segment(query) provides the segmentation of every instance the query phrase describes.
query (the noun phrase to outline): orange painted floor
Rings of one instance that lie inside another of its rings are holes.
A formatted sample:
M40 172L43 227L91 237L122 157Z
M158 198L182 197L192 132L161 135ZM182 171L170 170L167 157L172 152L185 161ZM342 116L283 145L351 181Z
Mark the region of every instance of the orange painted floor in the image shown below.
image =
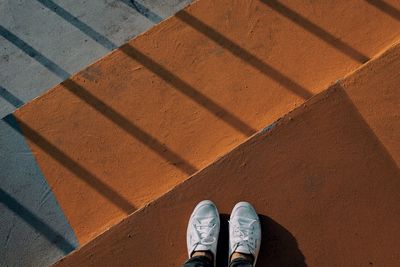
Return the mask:
M262 131L210 166L195 175L168 193L132 215L105 233L61 261L55 266L180 266L186 258L185 230L188 219L195 204L204 199L211 199L216 203L223 219L218 260L222 267L226 263L228 215L235 203L241 200L247 200L254 204L261 218L263 237L258 266L400 266L400 205L400 137L400 75L400 45L396 45L378 58L299 107L277 122L271 129Z
M47 180L79 240L80 244L84 244L136 210L155 199L236 146L250 136L288 112L385 49L400 36L400 20L392 10L397 8L394 0L386 5L353 0L339 2L247 1L221 1L201 0L125 45L17 111L15 115ZM214 177L216 185L221 179Z

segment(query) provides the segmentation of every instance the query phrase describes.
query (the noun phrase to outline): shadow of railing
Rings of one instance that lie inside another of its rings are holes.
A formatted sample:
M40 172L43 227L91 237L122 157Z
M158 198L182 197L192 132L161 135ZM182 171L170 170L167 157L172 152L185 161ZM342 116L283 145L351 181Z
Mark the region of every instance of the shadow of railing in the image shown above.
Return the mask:
M400 21L400 10L399 10L393 6L381 0L366 0L367 3L375 7L393 18Z
M85 23L80 20L62 7L51 0L36 0L45 7L56 14L75 27L108 50L112 50L117 48L118 46L111 41L103 35L92 28Z
M133 58L162 79L173 86L182 93L191 98L195 102L209 110L209 112L226 122L226 123L246 136L250 136L257 131L239 118L193 87L163 67L159 64L130 45L126 44L119 49L132 58ZM8 40L18 47L31 57L35 59L45 67L64 80L71 75L25 42L9 31L2 27L4 34ZM80 26L91 29L89 26L81 22L72 25L80 29ZM81 30L85 33L95 31L92 29L91 31ZM49 0L36 0L39 1L52 2Z
M25 103L6 89L4 87L0 86L0 97L1 97L5 100L12 105L17 108L23 105ZM1 30L1 25L0 27L0 32Z
M82 86L71 80L65 80L62 84L65 88L91 106L101 114L133 137L140 141L168 162L169 162L185 173L190 175L197 171L195 167L163 144L155 138L141 129L114 109L92 94ZM0 34L4 36L9 41L19 48L46 68L61 78L68 77L70 74L35 49L6 29L0 26Z
M189 97L195 102L206 109L229 125L243 134L249 137L257 131L239 118L224 108L192 86L171 72L137 49L129 44L125 44L119 49L124 53L141 64L149 70L158 76L163 80L174 87L176 90Z
M184 10L183 10L174 15L183 22L196 30L212 40L231 53L245 62L258 70L265 75L272 79L303 99L307 99L313 96L313 94L295 81L291 79L277 70L273 67L251 53L217 31Z
M2 119L6 123L16 131L25 137L54 159L73 173L81 180L87 184L127 214L130 214L137 209L126 199L108 185L100 180L98 177L89 171L80 164L67 155L24 122L16 118L11 114Z
M66 239L62 235L47 224L28 209L21 204L13 197L4 190L0 188L0 203L2 203L11 211L47 239L50 243L54 245L65 254L67 254L74 250L76 246Z
M156 24L162 21L163 19L162 17L155 13L151 10L139 2L135 0L119 0L123 3L129 7L133 9L146 18L150 21Z
M347 56L360 63L366 63L370 58L333 35L322 28L288 7L281 3L275 0L262 0L260 1L280 14L298 25L307 31L320 39L332 47L336 49Z
M155 138L141 129L114 109L96 97L87 90L72 80L67 80L61 84L69 91L81 99L100 113L136 139L141 142L168 162L172 164L185 173L190 175L197 171L196 167L191 164L176 153L169 149Z
M34 59L43 66L51 72L63 80L67 79L70 75L69 73L60 67L31 46L27 43L11 32L2 26L0 24L0 35L13 44L29 56Z
M170 84L187 96L191 97L195 102L208 109L212 113L245 135L250 136L256 132L256 130L212 100L178 77L147 56L140 52L136 49L129 45L121 46L121 51L134 58L151 71ZM190 25L204 31L207 35L215 41L219 41L220 45L228 49L234 54L240 57L259 70L295 93L304 99L310 98L312 94L304 88L278 71L250 53L215 31L184 11L180 11L176 16L186 22ZM37 0L55 12L71 24L94 39L98 39L99 34L89 26L78 19L54 3L50 0ZM103 35L101 40L105 40L107 44L113 43L105 37ZM141 5L142 10L148 9Z

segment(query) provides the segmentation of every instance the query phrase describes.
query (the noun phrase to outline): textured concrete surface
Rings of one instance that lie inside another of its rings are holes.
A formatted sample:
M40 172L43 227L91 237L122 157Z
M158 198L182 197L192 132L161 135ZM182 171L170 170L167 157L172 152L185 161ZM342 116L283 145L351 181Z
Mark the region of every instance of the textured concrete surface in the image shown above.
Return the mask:
M294 2L290 1L221 1L201 0L169 20L130 42L15 112L13 116L2 121L15 130L21 129L46 181L37 191L54 192L55 200L50 202L53 210L65 212L58 217L60 226L64 227L67 219L81 246L136 210L151 202L245 140L250 136L358 67L392 44L399 36L399 3L395 1ZM325 216L311 217L325 211L310 209L305 218L289 209L300 210L293 203L313 208L321 203L333 209L355 202L357 197L371 204L371 215L384 215L388 209L398 212L393 204L397 200L391 189L399 191L395 179L397 172L390 158L398 160L398 127L391 121L398 121L396 83L388 76L380 80L365 80L374 87L355 87L351 90L336 89L325 107L314 108L303 126L290 128L274 145L257 141L247 162L247 151L236 157L224 167L218 167L204 190L216 194L230 189L225 186L232 178L233 190L243 178L248 187L258 185L253 201L267 217L270 209L264 204L275 199L277 222L266 218L267 226L278 230L295 253L293 258L301 263L321 244L307 234L318 224L311 222L297 229L294 220L311 218L325 223ZM16 49L19 56L60 80L67 78L73 71L39 45L3 22L0 29L0 39L7 49ZM36 0L44 11L65 22L64 27L93 41L92 46L107 51L117 46L114 40L82 17L87 10L64 8L60 2ZM107 246L99 245L94 252L99 259L91 259L91 252L84 253L82 262L104 260L103 264L131 264L131 243L123 241L125 237L131 238L137 234L126 234L124 229ZM0 193L8 218L18 210L38 233L40 198L35 198L28 209L21 203L26 191L13 191L11 182L7 182L8 187ZM179 223L187 223L182 217L203 194L203 189L193 193L193 186L175 195L150 217L160 221L167 210L171 213L181 207L176 217ZM146 248L168 245L177 248L185 243L160 243L159 234L166 229L154 229L149 218L136 225L127 225L144 233L153 232L139 240L151 240ZM317 192L330 174L337 171L338 183L346 185L345 199L336 187L329 187L328 196L332 203L316 193L302 203L298 195L308 197L307 193ZM378 222L397 235L389 220L378 220L370 229L362 223L360 237L371 237L389 249L373 253L372 246L365 251L379 259L389 255L391 247L375 236L368 236L368 230L376 230ZM10 106L18 107L26 100L1 83L0 94ZM3 142L8 144L3 155L20 151L15 137L5 132ZM234 200L247 191L241 190L218 201L226 214ZM135 3L134 7L149 21L158 22L160 15ZM365 210L351 205L340 214L344 217L352 212L370 222ZM45 227L44 240L53 234L59 239L63 228ZM19 173L19 160L5 164L8 174ZM158 265L145 256L135 260L137 266ZM383 185L376 180L378 170L387 168ZM183 226L173 228L167 222L172 237L179 236ZM353 176L365 176L366 185L360 188ZM366 171L348 169L353 165L370 166ZM289 145L292 158L288 167L284 165ZM171 260L171 266L183 259L184 249L179 249L183 254ZM293 182L286 180L293 173L303 175ZM367 192L377 193L371 203L366 197ZM379 87L386 78L388 87L386 91ZM292 191L290 202L286 197L291 188L304 191ZM264 182L274 182L276 190L272 190ZM122 256L113 261L107 252ZM362 238L358 238L350 247L358 247ZM346 239L331 239L331 246ZM2 232L1 240L8 240L8 232ZM18 121L18 127L12 127L11 117ZM316 141L308 147L295 144L307 144L307 140ZM65 238L60 241L67 248L74 247L68 245ZM383 205L382 214L377 211L378 203ZM363 88L373 92L377 94L363 94ZM335 157L327 158L325 154L333 151ZM268 152L280 151L281 158ZM390 59L381 66L392 66ZM121 245L110 246L116 239ZM70 41L60 38L60 45ZM327 253L318 251L322 259ZM106 7L104 14L113 9ZM367 71L366 77L375 76ZM299 247L295 241L299 235Z
M194 206L203 199L210 199L214 201L222 215L222 224L217 259L220 266L225 266L227 260L228 228L227 220L234 204L242 200L252 202L261 218L263 236L257 266L295 267L346 266L400 266L400 205L400 109L400 75L400 45L396 45L386 53L290 113L267 130L263 130L235 149L149 205L133 214L116 226L61 261L55 266L108 266L112 264L120 266L180 266L187 257L185 235L188 219Z
M146 30L163 19L170 16L188 4L191 0L79 0L75 1L55 0L0 0L0 118L13 111L18 107L36 97L94 61Z
M0 160L0 266L47 266L78 247L78 242L73 231L58 204L53 193L42 174L19 128L11 114L0 120L0 145L1 149Z
M18 120L44 174L76 234L80 243L84 244L137 209L157 198L198 170L206 166L260 129L271 123L348 73L390 45L400 34L399 22L377 8L362 1L327 2L225 1L201 0L120 48L14 113Z
M377 8L363 1L346 1L335 3L287 3L272 1L256 1L232 2L202 0L197 2L167 21L158 25L19 110L15 114L44 174L82 245L132 212L153 200L234 147L256 131L269 124L333 82L342 77L391 44L400 34L399 22ZM39 56L36 61L45 63L56 72L64 73L58 66ZM376 19L370 21L371 13Z

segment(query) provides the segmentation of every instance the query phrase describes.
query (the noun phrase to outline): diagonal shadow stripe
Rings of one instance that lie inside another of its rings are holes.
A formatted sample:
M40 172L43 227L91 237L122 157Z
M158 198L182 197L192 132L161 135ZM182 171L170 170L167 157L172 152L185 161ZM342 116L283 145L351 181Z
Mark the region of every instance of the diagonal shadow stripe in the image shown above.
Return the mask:
M120 50L133 59L137 61L165 81L171 85L177 90L192 99L193 101L207 109L211 113L222 120L226 123L246 136L250 136L256 132L256 130L250 126L210 98L205 95L195 88L165 68L143 53L131 45L127 44L121 47Z
M256 132L256 130L212 100L168 70L127 43L126 45L120 48L120 50L129 56L139 61L144 66L165 81L187 96L192 98L195 102L209 110L215 116L223 120L229 125L247 136L250 136ZM27 54L36 60L49 70L57 75L64 80L71 75L70 74L22 40L6 29L2 27L0 28L0 34L8 37L4 37ZM1 30L3 28L4 33Z
M92 94L87 90L72 80L67 80L61 84L72 93L84 101L89 105L129 134L134 137L160 156L187 174L191 175L197 171L196 167L168 148L155 138L141 129L114 109Z
M151 135L142 130L128 119L106 104L83 87L71 80L66 80L63 84L65 88L91 106L101 114L132 136L146 145L160 156L187 174L192 174L198 170L195 167L163 144ZM41 64L50 71L62 78L70 75L68 73L52 61L30 46L12 33L0 26L0 34L4 36L12 43Z
M63 254L67 254L74 250L76 247L66 239L58 232L48 225L42 220L21 204L13 197L4 190L0 188L0 203L3 203L6 207L23 220L47 239L50 243L55 245L59 249L65 253Z
M83 181L94 189L127 214L130 214L137 209L126 199L108 185L102 181L92 173L86 169L46 139L24 122L15 118L12 114L7 116L3 119L8 125L42 149L46 153L73 173Z
M148 57L136 50L139 53L133 53L126 45L125 48L120 50L130 56L141 54L136 60L142 59L142 64L147 68L167 82L171 84L187 96L191 97L194 101L204 107L208 108L210 112L247 136L254 134L257 131L251 127L218 104L211 99L201 93L184 81L176 76ZM95 31L75 17L54 3L50 0L36 0L49 8L53 8L55 12L71 24L90 36L93 37L97 36ZM48 66L47 68L53 68L55 64L51 64L51 61L47 59L47 61L42 59L44 66ZM33 49L28 49L28 53ZM36 49L37 54L41 55ZM74 20L74 24L70 22Z
M400 21L400 10L397 9L393 6L381 0L365 0L367 3L371 5L385 13L395 19Z
M50 10L81 31L108 50L112 50L117 48L118 46L111 41L106 37L89 26L85 23L80 20L62 7L51 0L36 0L41 4Z
M187 12L183 10L174 15L183 22L196 30L212 40L225 49L248 64L259 70L262 73L266 75L303 99L307 99L313 96L313 94L305 88L296 82L280 72L265 62L226 37Z
M17 108L23 105L25 103L6 89L4 87L0 86L0 96L12 105Z
M155 13L151 10L136 0L119 0L123 3L133 9L146 18L150 21L156 24L162 21L163 19L162 17Z
M261 0L261 2L274 10L304 29L339 51L347 56L360 63L366 63L370 58L333 35L322 28L288 7L281 3L275 0Z
M70 75L69 73L60 67L55 63L46 57L44 55L14 34L2 26L0 24L0 35L20 49L29 56L36 60L39 63L53 73L63 80L67 79Z

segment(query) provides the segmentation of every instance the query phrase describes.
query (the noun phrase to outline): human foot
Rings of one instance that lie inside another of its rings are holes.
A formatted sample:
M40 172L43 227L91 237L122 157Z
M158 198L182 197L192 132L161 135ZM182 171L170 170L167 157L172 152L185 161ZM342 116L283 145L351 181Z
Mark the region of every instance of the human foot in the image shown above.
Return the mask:
M211 252L215 267L218 237L220 229L220 220L218 211L215 205L212 201L208 200L204 200L199 203L195 208L190 217L187 230L187 246L189 257L195 256L199 252L204 252L206 257L208 252L210 254Z
M246 202L240 202L235 205L232 211L229 222L229 254L230 260L232 260L239 257L247 259L251 261L255 266L260 248L261 240L261 227L259 219L257 214L255 210L250 203Z

